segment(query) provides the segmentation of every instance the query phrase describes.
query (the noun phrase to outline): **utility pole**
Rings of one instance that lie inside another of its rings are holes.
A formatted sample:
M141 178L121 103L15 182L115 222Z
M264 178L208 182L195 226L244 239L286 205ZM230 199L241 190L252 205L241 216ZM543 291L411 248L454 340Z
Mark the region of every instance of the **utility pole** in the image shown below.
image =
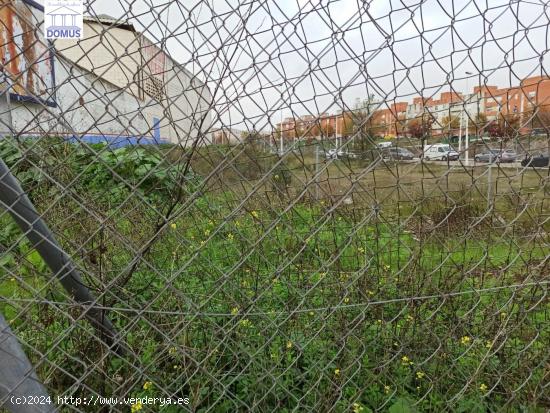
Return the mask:
M462 131L463 117L464 109L463 104L461 109L460 116L459 127L458 146L458 151L460 155L462 152Z
M336 112L335 117L335 147L336 151L335 154L335 158L338 159L338 150L339 146L338 139L338 115Z
M319 168L319 148L317 145L316 149L315 154L316 152L315 161L315 200L318 201L319 199L319 178L318 174Z
M280 155L283 155L284 151L283 132L283 110L281 107L280 116Z
M466 80L466 91L469 97L466 100L466 124L465 151L465 161L466 165L469 165L469 120L468 107L469 101L471 97L469 94L469 76L473 74L472 72L466 71L465 74L467 75Z

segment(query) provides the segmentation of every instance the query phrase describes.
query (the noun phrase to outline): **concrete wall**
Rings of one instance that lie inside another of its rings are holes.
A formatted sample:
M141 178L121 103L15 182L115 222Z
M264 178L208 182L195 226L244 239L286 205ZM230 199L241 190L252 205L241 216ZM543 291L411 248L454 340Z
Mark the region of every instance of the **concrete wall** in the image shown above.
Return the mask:
M20 135L62 135L68 137L74 136L87 142L109 142L116 146L139 143L168 142L188 147L198 138L200 146L210 143L211 114L208 109L211 97L207 88L199 82L189 82L189 75L174 67L174 78L168 82L174 86L169 88L166 99L160 102L150 99L142 100L134 94L122 89L75 65L64 57L58 55L55 59L55 69L57 86L55 95L56 107L50 107L37 103L12 101L11 106L11 117L14 130ZM4 135L8 133L9 117L7 102L3 99L0 103L0 130Z
M127 26L120 27L103 24L99 22L86 20L84 22L83 39L79 41L70 39L57 39L54 44L57 52L81 67L93 73L114 85L138 96L138 74L142 64L138 34L132 30L128 30Z
M135 31L131 25L111 25L87 20L84 27L85 38L81 41L71 40L56 40L54 61L55 87L50 92L56 105L50 107L40 103L11 101L11 122L16 135L53 135L76 136L90 142L105 141L114 142L116 147L124 143L170 142L187 147L199 139L199 146L211 143L211 114L212 96L207 86L150 41ZM8 134L10 119L6 99L0 99L0 134ZM156 53L163 63L161 73L151 73L150 66L144 59L144 51ZM159 84L161 93L154 94L143 85L152 78ZM43 18L42 12L37 10L39 20Z
M84 24L84 39L78 42L74 40L56 40L56 47L61 55L68 61L94 74L103 81L117 87L122 94L110 106L120 114L125 114L128 108L135 112L118 119L120 134L125 127L137 134L146 134L153 128L155 138L188 147L198 138L201 145L211 143L211 111L212 97L208 88L189 72L143 35L134 31L133 27L127 24L119 25L87 20ZM121 122L123 118L135 123L123 126ZM149 126L144 129L141 123L143 120ZM95 113L91 116L96 119L99 114ZM111 123L102 124L104 129ZM116 96L113 89L111 97ZM109 118L108 114L102 118ZM129 108L128 101L132 102Z

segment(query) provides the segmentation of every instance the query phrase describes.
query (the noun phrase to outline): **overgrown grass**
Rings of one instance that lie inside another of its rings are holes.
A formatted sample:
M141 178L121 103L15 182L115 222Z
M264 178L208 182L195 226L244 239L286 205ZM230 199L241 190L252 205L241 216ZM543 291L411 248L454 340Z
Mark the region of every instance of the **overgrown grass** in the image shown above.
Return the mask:
M10 249L2 255L0 274L1 309L22 341L48 359L38 366L38 373L53 395L70 390L83 395L90 389L108 396L189 396L195 411L388 411L392 412L427 411L544 411L549 408L544 383L547 374L550 308L547 297L548 240L532 209L528 228L520 221L509 221L513 213L486 214L486 200L457 186L452 196L440 203L390 202L385 194L355 199L352 205L343 205L340 197L295 198L300 182L292 171L290 182L285 177L274 183L272 175L263 191L280 193L272 203L253 196L243 203L242 189L228 184L224 191L217 190L182 199L179 215L170 219L125 285L118 283L141 247L153 235L159 215L150 206L161 208L172 199L153 188L137 196L131 191L121 193L126 202L114 202L110 190L87 183L74 189L80 200L60 196L52 203L49 188L36 187L31 196L85 276L85 280L113 320L131 351L124 359L107 352L86 322L77 320L82 312L71 305L44 265L6 215L0 217L3 228L0 243ZM32 361L42 357L30 351ZM99 221L87 208L103 217ZM169 406L162 411L181 411ZM299 169L287 164L285 171Z

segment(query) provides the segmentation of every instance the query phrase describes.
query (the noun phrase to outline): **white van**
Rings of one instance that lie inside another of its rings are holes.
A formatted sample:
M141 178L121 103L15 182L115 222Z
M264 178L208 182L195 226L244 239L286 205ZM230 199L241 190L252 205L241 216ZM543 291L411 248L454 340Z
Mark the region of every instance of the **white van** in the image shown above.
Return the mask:
M379 142L375 145L380 149L382 149L391 147L393 144L393 142L389 141L381 141L383 142Z
M454 150L449 144L433 144L425 147L423 154L423 158L427 160L440 160L444 161L449 160L459 160L459 153Z

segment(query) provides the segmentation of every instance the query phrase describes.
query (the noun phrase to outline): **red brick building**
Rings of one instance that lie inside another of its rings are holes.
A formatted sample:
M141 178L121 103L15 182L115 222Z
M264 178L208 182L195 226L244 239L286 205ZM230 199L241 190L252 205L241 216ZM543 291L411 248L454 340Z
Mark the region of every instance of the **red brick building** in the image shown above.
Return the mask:
M494 121L504 116L518 115L521 132L528 132L533 124L532 120L539 111L548 113L547 119L550 119L550 77L538 76L523 79L518 86L507 88L489 85L474 87L472 92L465 95L453 91L443 92L437 97L414 97L412 103L404 102L395 102L374 111L371 115L369 126L377 136L395 136L406 134L407 121L427 113L433 119L432 132L436 134L449 133L449 119L455 119L454 123L462 119L460 128L465 128L466 118L473 120L484 114L488 122ZM330 137L347 135L350 129L346 124L351 121L351 111L332 115L325 113L315 116L309 115L299 118L286 118L282 124L283 138L290 139L301 137ZM281 130L281 125L277 124L277 130Z

